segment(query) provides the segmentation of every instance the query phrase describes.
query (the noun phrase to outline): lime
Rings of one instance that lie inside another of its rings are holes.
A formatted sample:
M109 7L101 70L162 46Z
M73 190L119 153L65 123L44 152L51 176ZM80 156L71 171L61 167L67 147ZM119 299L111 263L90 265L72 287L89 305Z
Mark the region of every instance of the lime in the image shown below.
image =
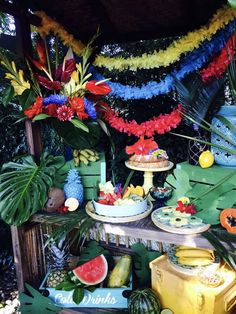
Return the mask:
M203 152L202 152L200 156L199 157L199 165L203 168L208 168L212 166L214 162L214 157L212 153L208 150Z

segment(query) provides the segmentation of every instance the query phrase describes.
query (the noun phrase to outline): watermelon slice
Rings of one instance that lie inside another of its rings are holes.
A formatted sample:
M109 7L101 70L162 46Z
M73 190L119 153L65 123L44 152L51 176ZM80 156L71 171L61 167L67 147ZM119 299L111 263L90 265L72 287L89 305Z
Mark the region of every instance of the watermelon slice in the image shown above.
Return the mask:
M76 278L81 282L84 284L89 285L95 285L101 282L106 278L108 270L108 266L107 261L104 255L100 255L95 258L79 266L72 271Z

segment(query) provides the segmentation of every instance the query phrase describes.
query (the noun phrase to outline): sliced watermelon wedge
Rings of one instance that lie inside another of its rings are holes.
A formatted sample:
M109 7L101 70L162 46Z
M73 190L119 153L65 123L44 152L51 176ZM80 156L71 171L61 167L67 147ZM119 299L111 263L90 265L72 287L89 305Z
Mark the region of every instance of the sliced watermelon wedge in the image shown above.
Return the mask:
M76 278L81 282L84 284L89 285L95 285L102 282L106 277L107 275L108 270L108 266L107 261L104 255L100 255L95 258L79 266L72 271Z

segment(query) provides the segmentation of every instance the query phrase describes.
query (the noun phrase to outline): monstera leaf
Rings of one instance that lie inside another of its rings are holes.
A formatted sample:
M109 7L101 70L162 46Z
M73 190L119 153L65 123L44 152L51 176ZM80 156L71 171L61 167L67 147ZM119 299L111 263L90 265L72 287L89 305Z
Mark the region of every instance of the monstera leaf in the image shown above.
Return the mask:
M47 194L50 187L59 185L63 179L62 173L60 170L65 162L64 157L53 157L47 153L43 153L39 165L36 164L31 156L23 157L19 163L11 162L3 165L0 177L0 216L5 222L11 225L19 225L28 220L30 216L37 212L38 210L42 209L47 199Z
M20 298L20 312L23 314L55 314L59 313L62 309L54 304L51 300L47 297L42 296L38 291L33 288L33 287L26 283L26 286L31 295L31 296L28 295L24 293L20 293L19 300Z

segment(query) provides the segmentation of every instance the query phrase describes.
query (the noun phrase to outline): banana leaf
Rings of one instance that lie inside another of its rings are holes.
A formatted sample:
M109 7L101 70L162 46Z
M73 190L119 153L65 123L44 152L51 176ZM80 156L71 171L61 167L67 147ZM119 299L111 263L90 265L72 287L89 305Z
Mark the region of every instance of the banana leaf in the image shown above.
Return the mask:
M19 163L13 162L6 163L2 167L0 177L0 216L8 225L20 225L29 219L31 215L35 214L37 211L42 209L46 201L49 188L56 185L55 182L60 183L63 179L61 169L65 162L64 157L53 157L46 152L42 154L39 165L37 165L31 156L23 157Z

